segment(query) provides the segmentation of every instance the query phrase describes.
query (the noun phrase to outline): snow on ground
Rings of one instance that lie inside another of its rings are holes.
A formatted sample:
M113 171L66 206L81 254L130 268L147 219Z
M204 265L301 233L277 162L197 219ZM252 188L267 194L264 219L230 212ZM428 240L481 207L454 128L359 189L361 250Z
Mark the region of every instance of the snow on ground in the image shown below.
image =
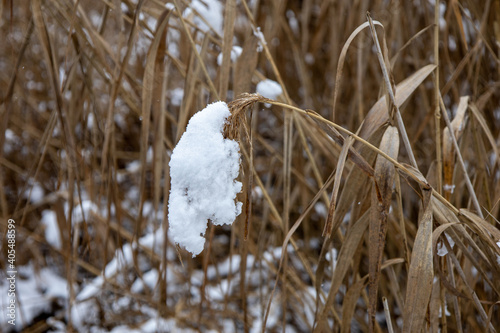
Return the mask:
M222 315L228 298L239 294L241 258L237 253L213 265L209 265L205 274L201 268L192 271L186 281L186 268L179 261L173 247L169 246L166 255L168 261L166 269L153 267L151 263L152 255L144 252L152 250L157 257L161 257L165 232L161 227L146 234L135 243L125 243L108 262L101 275L81 281L78 279L73 287L75 299L71 304L71 312L57 309L69 309L69 287L64 277L57 275L55 267L46 267L38 271L30 264L18 267L19 272L17 279L18 315L17 328L21 329L32 322L35 317L45 313L51 316L47 321L53 327L55 332L66 332L69 319L78 332L103 332L103 327L109 327L109 332L195 332L190 328L186 328L179 319L191 315L178 302L196 303L201 301L203 289L206 305L213 311L222 311L217 324L222 326L227 331L238 331L235 321ZM275 281L275 266L281 255L281 247L276 247L262 253L259 260L249 253L246 258L246 276L248 312L252 331L260 331L266 309L268 299ZM176 308L176 318L164 319L154 305L157 301L160 294L159 281L163 273L166 280L167 306L171 309ZM314 318L314 288L304 291L304 315L310 322L302 323L303 327L300 331L306 330ZM281 302L278 296L273 300L267 324L268 328L277 327L281 324ZM8 303L7 294L8 285L5 279L0 279L0 303L3 308ZM300 262L294 254L293 248L290 244L287 248L291 264L299 266ZM46 210L45 224L56 223L51 211ZM6 331L8 327L6 317L0 317L0 329ZM120 319L120 326L107 326L115 317ZM138 250L138 255L135 260L133 250ZM141 269L141 274L137 274L137 267ZM135 316L127 315L131 310ZM227 310L240 311L229 307ZM151 299L146 304L143 299Z
M23 326L31 323L35 317L43 313L51 313L53 310L53 303L63 306L68 298L69 292L67 283L65 279L55 274L51 268L43 268L37 272L31 264L18 267L15 283L16 285L16 326L22 328ZM8 294L9 286L5 277L0 280L0 305L4 310L11 299ZM8 322L9 318L3 312L0 318L0 329L5 332L12 328Z

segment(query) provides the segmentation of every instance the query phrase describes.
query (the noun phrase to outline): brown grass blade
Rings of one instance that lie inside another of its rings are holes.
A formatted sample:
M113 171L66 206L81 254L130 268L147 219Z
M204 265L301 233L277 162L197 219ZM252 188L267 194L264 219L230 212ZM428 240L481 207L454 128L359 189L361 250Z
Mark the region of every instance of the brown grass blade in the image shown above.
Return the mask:
M258 53L257 51L259 40L254 34L250 34L246 39L243 45L243 49L241 54L236 63L234 75L234 96L238 96L243 93L246 93L251 91L252 78L258 62Z
M440 36L439 32L440 28L439 24L440 12L439 0L436 0L434 4L434 36L433 40L434 52L434 62L437 67L436 71L434 73L434 124L436 155L436 185L439 193L442 193L443 179L443 160L441 136L441 117L439 104L440 94L440 79L439 60L440 62L439 53L439 44Z
M353 168L345 180L345 184L349 190L341 192L337 204L333 219L334 226L333 230L339 227L349 209L353 207L353 203L360 203L370 196L370 187L372 183L367 173L363 172L363 169L359 168ZM361 147L359 153L368 165L372 165L375 161L377 154L366 147ZM385 127L381 127L370 139L370 142L378 146L385 131ZM364 213L363 208L359 205L355 205L358 216L360 216ZM372 169L372 174L374 174L374 170Z
M189 120L189 117L196 111L193 111L196 106L197 84L199 80L198 77L201 69L199 63L195 61L195 55L191 53L189 61L187 65L185 82L184 83L184 92L180 110L177 121L177 130L174 143L177 143L180 139L185 130Z
M369 197L371 181L366 172L359 168L352 168L345 181L344 188L348 189L340 192L333 218L333 224L332 233L339 228L349 209L353 208L352 218L337 259L337 263L331 283L330 289L324 310L319 318L324 318L327 314L327 309L330 308L348 269L351 264L352 259L368 225L369 219L369 214L366 207L352 203L360 203ZM318 266L316 272L316 288L319 292L323 280L325 265L324 254L324 249L329 247L326 240L324 244L321 252ZM377 154L363 145L359 153L361 157L366 161L367 165L373 164ZM385 129L383 127L369 139L372 143L378 146Z
M330 238L332 234L333 224L333 218L335 210L337 198L341 183L341 179L345 165L347 154L354 140L350 137L345 140L340 156L338 160L335 177L334 186L332 193L328 214L322 236Z
M331 116L332 121L335 121L335 113L336 103L339 91L339 87L343 72L343 67L348 49L350 45L354 39L361 31L370 26L367 21L356 28L351 34L345 43L340 54L337 69L335 83L336 81L334 92L332 104L332 118ZM383 27L382 23L375 21L372 23Z
M155 69L163 67L163 59L161 62L157 60L159 56L159 50L164 50L166 36L165 34L171 11L167 9L162 15L158 23L155 36L148 52L143 80L142 99L142 120L140 144L141 174L141 182L140 186L141 192L141 199L139 205L139 219L137 225L137 230L140 230L142 215L143 204L145 197L147 154L149 142L151 119L151 109L154 104L159 107L162 104L161 101L164 97L158 96L155 99L155 92L162 94L155 85L163 86L164 74L159 81L155 77ZM159 183L162 167L160 163L163 161L163 128L157 128L154 156L154 178ZM160 186L154 187L154 198L157 205L160 198ZM156 119L161 127L165 121L164 115L156 113L160 119ZM157 101L153 104L153 100Z
M447 200L449 200L453 191L453 174L455 166L455 152L451 136L450 135L450 130L446 127L443 132L443 168L444 178L443 176L444 184L444 195ZM465 118L469 97L464 95L460 100L455 117L451 123L454 134L458 141L465 128L466 117Z
M452 2L453 12L454 13L456 20L457 24L459 28L460 37L463 46L466 51L468 51L468 45L465 32L464 29L463 23L464 21L461 14L458 1L454 1Z
M488 232L483 230L481 226L482 222L479 222L479 226L474 223L476 215L468 211L464 211L459 219L455 213L451 211L439 201L433 198L433 215L436 221L443 226L452 223L456 226L446 232L455 241L455 245L470 261L472 266L476 268L483 278L486 283L498 294L497 288L491 280L485 266L480 263L485 263L490 271L497 271L498 269L495 264L495 260L488 259L489 249L496 250L496 246L492 248L492 242L487 249L481 247L481 243L476 241L465 228L466 225L477 235L481 237L488 237ZM452 286L443 281L446 287L455 295L462 295ZM440 271L439 265L436 270ZM436 232L440 227L433 231Z
M344 146L345 138L340 134L338 130L315 117L311 117L319 126L326 133L339 145ZM361 157L357 151L351 147L350 147L348 152L348 156L353 162L366 173L371 176L374 174L373 169L366 161L363 157ZM319 115L314 111L309 109L305 111L311 115Z
M234 29L235 15L236 8L235 0L230 0L226 2L224 17L224 29L223 48L222 53L223 55L221 68L220 73L219 97L222 101L226 99L229 80L230 75L231 55L233 40Z
M418 169L418 165L412 149L406 129L397 103L395 98L396 92L394 79L389 67L388 55L387 57L388 49L385 40L385 34L383 34L383 40L384 53L382 53L381 47L378 38L370 13L367 13L367 18L370 24L371 33L375 44L377 57L381 68L385 84L384 87L386 94L387 107L389 112L389 119L392 124L396 125L400 132L402 141L411 163L411 165Z
M334 180L333 173L332 173L323 186L317 193L313 199L308 205L303 212L290 229L287 233L284 241L282 247L282 254L285 253L288 244L292 241L292 237L309 213L319 199L323 192L324 193ZM277 275L275 282L268 305L268 310L275 292L278 284L279 275ZM278 274L282 269L284 258L283 254L280 259L278 269ZM321 290L318 287L317 290Z
M369 233L369 311L370 320L369 325L371 332L374 328L375 318L377 304L378 284L380 277L380 265L381 265L387 229L387 219L389 211L396 172L393 164L383 157L379 155L375 165L375 182L379 189L379 195L376 191L375 186L372 187L371 204L371 215ZM380 149L397 161L399 151L399 134L397 128L393 126L388 126L380 144Z
M419 225L412 253L406 291L405 304L403 315L403 332L419 332L424 326L427 309L432 289L433 271L432 236L432 219L433 221L432 206L430 203L431 191L423 189L423 194L422 213L419 219Z
M471 181L461 153L458 144L457 140L454 135L454 134L450 129L450 136L457 155L458 161L463 173L466 185L473 204L479 216L483 217L480 205L478 199ZM442 111L443 117L448 128L452 129L452 126L447 113L446 108L443 101L442 96L439 101Z
M359 218L348 231L337 258L337 264L334 272L332 278L329 293L322 312L316 322L323 322L327 317L329 309L333 302L351 263L351 261L361 241L366 229L369 225L370 215L367 211L363 216ZM317 282L318 284L318 277Z
M488 125L488 123L484 116L480 111L475 103L469 103L468 105L472 113L479 123L489 142L494 152L496 157L495 159L495 163L500 163L500 154L497 146L496 141L492 132Z
M156 30L156 38L160 38L160 42L157 51L157 55L155 58L155 65L154 72L158 74L153 87L152 98L153 104L152 116L153 122L153 132L154 136L153 141L153 182L154 186L153 191L153 203L155 215L157 214L160 202L162 191L161 180L164 167L167 163L165 163L165 156L164 141L165 133L166 113L162 111L166 109L166 99L168 76L168 65L163 56L166 52L167 48L167 32L165 23L172 12L166 9L160 17L159 23L159 27L165 30Z
M387 105L385 97L381 97L377 102L370 110L364 120L358 135L365 139L369 138L377 129L389 120ZM435 68L435 64L430 64L423 67L401 82L396 87L397 94L396 94L395 98L397 106L400 107L432 72ZM358 147L359 143L354 146Z
M475 230L478 235L495 251L497 255L500 255L500 247L496 246L496 242L500 241L500 230L496 227L487 222L482 218L481 218L476 214L466 209L460 209L460 213L470 221L475 226ZM492 264L495 265L495 263Z
M342 313L342 317L341 332L346 333L351 332L351 322L354 315L355 310L358 300L363 289L366 285L366 276L356 282L348 289L343 301L342 309L343 309Z

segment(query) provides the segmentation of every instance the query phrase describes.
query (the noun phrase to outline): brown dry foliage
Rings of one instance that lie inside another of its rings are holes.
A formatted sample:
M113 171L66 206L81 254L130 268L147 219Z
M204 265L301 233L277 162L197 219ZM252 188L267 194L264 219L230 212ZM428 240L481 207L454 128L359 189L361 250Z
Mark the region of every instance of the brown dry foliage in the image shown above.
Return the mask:
M92 299L98 312L83 327L111 328L121 325L135 327L153 316L143 306L180 328L245 331L261 327L262 331L332 332L369 331L438 332L480 332L500 328L500 227L499 223L500 169L498 142L500 128L500 1L443 1L435 11L434 1L252 1L225 0L223 30L199 30L200 12L182 15L191 2L175 0L166 8L164 0L135 1L125 0L101 1L35 0L0 2L0 204L2 236L9 218L17 220L17 266L32 264L37 270L49 267L78 288L70 292L63 308L53 307L47 313L69 330L78 328L67 315L79 303L75 293L100 274L117 252L132 249L133 261L103 283L101 294ZM241 140L243 191L241 201L251 206L230 228L208 227L206 250L196 259L169 242L149 246L137 241L157 229L160 236L168 234L169 156L193 114L220 97L229 103L233 115L224 135ZM58 249L46 240L41 220L47 211L56 214L62 245ZM285 90L276 102L254 94L257 83L266 77L279 82ZM130 287L154 269L159 275L155 286L134 291ZM48 330L54 322L42 318L26 331ZM234 44L242 47L242 54L234 64L228 59ZM6 266L6 243L3 237L0 260L3 272ZM131 305L117 310L113 305L124 296ZM376 22L372 33L367 22L367 10ZM255 36L259 26L267 44ZM382 53L376 53L375 35ZM217 56L223 53L223 61L217 65ZM391 141L383 135L390 128ZM385 316L382 299L387 301ZM437 254L447 248L445 257Z

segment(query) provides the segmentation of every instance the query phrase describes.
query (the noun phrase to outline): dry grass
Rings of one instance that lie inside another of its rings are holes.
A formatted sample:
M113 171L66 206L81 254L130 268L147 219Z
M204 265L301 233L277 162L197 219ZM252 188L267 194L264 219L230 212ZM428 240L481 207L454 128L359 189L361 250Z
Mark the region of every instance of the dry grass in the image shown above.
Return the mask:
M76 288L69 288L67 299L58 300L27 331L47 331L56 320L69 331L79 328L69 313L82 302L76 294L96 276L103 276L106 265L121 252L130 251L132 260L111 276L106 276L100 294L91 298L95 313L80 327L110 330L122 324L134 328L151 318L163 318L183 329L213 331L382 332L390 326L397 332L483 332L500 328L500 227L499 223L500 173L499 137L500 129L500 1L445 1L436 9L433 1L252 1L225 1L224 26L204 31L197 28L203 20L198 12L180 16L191 2L175 0L166 8L163 0L137 1L122 0L100 1L35 0L30 2L0 1L0 120L0 202L2 235L8 218L17 220L17 266L32 264L37 271L48 267ZM233 118L224 135L241 140L243 190L240 200L248 207L232 227L208 227L206 250L196 259L160 237L153 247L143 236L168 234L169 156L191 116L210 102L220 99L230 102ZM266 77L279 82L285 91L275 102L254 94L256 84ZM62 243L59 249L46 239L42 218L48 211L55 215ZM152 288L135 289L131 287L155 269L159 276ZM228 59L233 45L242 46L243 52L234 64ZM256 37L259 26L267 43ZM437 249L447 249L449 254L439 257ZM2 254L0 264L4 273L6 263ZM128 306L116 306L125 298ZM225 55L219 66L216 56ZM1 253L7 253L4 238Z

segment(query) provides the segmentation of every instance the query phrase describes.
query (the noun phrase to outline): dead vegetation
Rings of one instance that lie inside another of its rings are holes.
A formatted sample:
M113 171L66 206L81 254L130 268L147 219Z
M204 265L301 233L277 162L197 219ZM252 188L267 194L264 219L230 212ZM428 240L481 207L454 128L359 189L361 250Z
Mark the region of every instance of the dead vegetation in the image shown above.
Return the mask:
M198 1L128 0L96 1L34 0L30 2L0 2L0 87L0 202L2 235L9 217L17 222L17 266L32 265L35 273L48 268L75 287L55 300L44 316L26 323L26 331L37 332L61 326L66 330L116 329L123 325L141 331L148 319L156 323L156 330L331 332L399 331L412 332L485 332L500 328L500 231L499 224L500 172L499 138L500 124L500 1L433 1L224 1ZM234 116L224 135L241 140L243 201L247 207L231 228L208 227L206 250L195 259L163 239L168 230L169 156L193 114L215 100L228 100ZM257 83L266 77L279 82L284 92L276 101L254 94ZM53 242L45 222L49 215L56 221L60 244ZM92 285L100 291L84 298L82 291ZM232 61L233 45L243 48L240 56ZM6 253L4 237L1 252Z

